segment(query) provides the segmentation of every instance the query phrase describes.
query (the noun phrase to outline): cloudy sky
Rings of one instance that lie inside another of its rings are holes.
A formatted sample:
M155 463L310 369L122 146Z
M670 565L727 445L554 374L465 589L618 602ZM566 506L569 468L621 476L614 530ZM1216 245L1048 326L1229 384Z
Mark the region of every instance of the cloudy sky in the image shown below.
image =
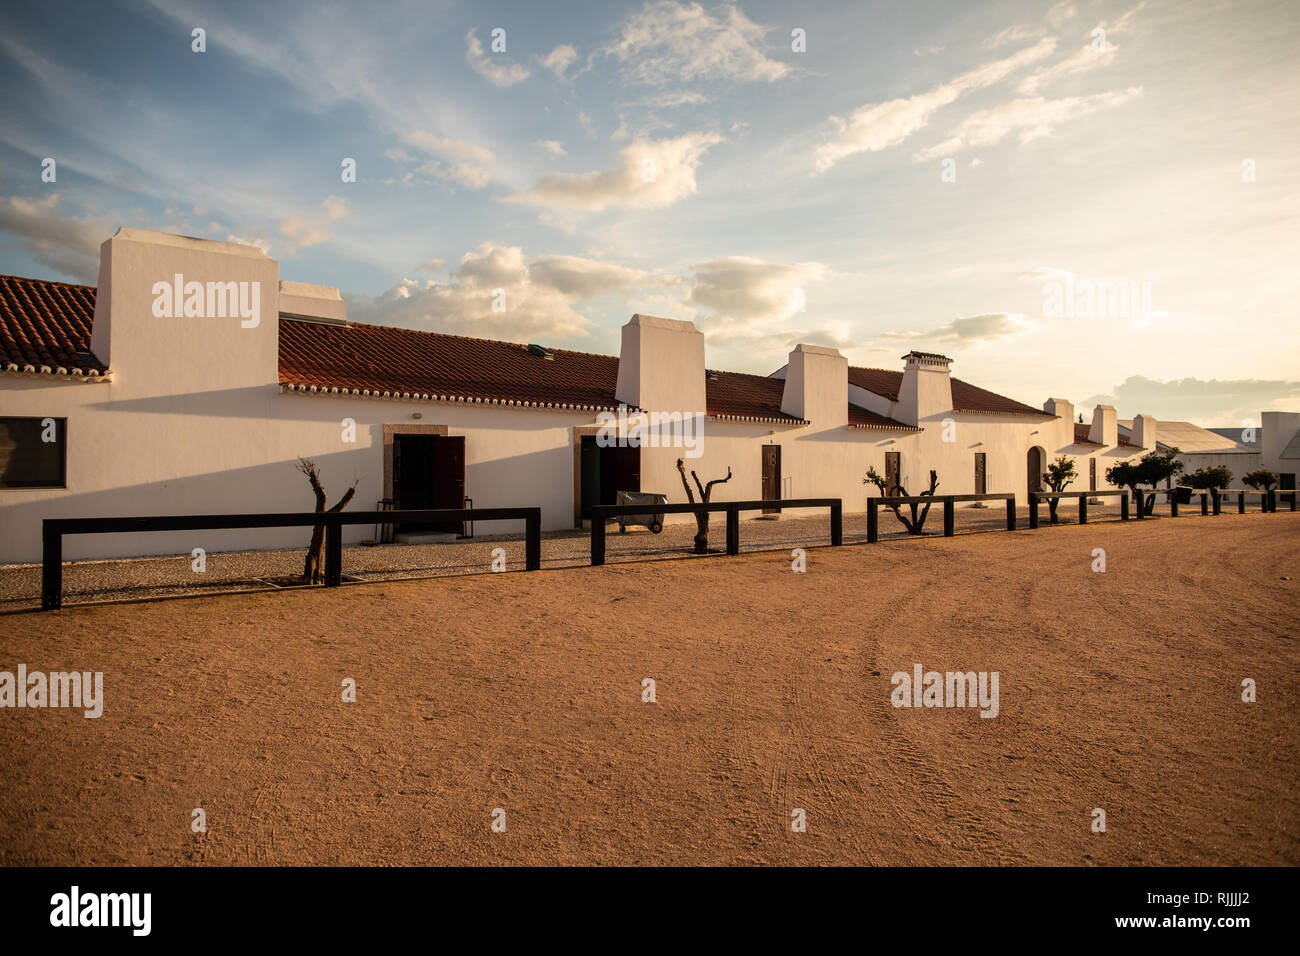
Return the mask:
M1050 395L1210 425L1233 425L1263 409L1300 409L1300 4L1290 0L1066 0L1062 2L742 3L306 3L41 0L6 4L0 14L0 272L93 283L98 244L123 225L260 245L281 262L282 278L341 287L354 319L616 354L619 326L635 311L693 320L706 332L710 367L770 373L798 341L839 347L855 364L894 368L913 346L952 355L955 375L1037 405ZM55 182L41 178L45 159L55 160ZM355 161L355 182L344 182L345 159Z

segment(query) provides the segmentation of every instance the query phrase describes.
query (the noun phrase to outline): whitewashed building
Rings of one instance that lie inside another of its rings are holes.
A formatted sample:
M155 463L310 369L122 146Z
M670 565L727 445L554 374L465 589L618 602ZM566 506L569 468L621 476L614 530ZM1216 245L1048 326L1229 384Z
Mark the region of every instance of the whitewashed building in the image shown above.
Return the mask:
M1156 446L1157 423L1139 415L1126 437L1112 407L1098 406L1084 426L1069 401L1053 397L1037 409L952 377L947 357L911 351L896 370L855 368L835 350L800 344L783 367L767 377L708 369L703 335L690 323L635 314L623 329L619 357L348 322L338 289L281 281L278 263L254 247L123 228L102 245L98 288L5 276L0 284L0 562L38 561L44 517L305 511L314 503L296 459L315 459L332 501L356 481L353 509L372 510L385 498L404 508L540 506L545 530L577 527L592 503L611 503L617 490L660 492L676 503L685 500L674 462L681 456L706 480L734 472L714 500L840 496L847 512L862 511L875 489L862 481L871 466L916 493L935 469L942 493L1026 492L1049 461L1062 453L1077 459L1076 490L1105 487L1105 468ZM622 408L683 416L699 425L691 447L605 447L600 430ZM193 533L73 537L64 544L68 558L188 552ZM305 528L205 533L208 550L302 545ZM348 526L345 541L373 536L370 526ZM511 529L479 525L479 534Z

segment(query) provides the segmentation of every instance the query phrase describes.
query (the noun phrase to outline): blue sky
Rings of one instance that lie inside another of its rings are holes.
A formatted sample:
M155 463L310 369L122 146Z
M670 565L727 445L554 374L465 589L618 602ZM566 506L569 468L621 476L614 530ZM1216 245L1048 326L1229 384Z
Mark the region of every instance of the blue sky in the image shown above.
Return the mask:
M93 283L98 244L123 225L260 244L281 262L282 278L341 287L355 319L616 354L619 326L635 311L694 320L706 333L710 366L769 373L799 341L837 346L856 364L894 368L913 346L952 355L955 375L1037 405L1049 395L1208 424L1236 424L1263 409L1300 409L1300 149L1300 3L1227 2L775 3L173 3L9 3L0 14L0 272ZM1111 284L1135 291L1133 307L1053 309L1050 290L1078 296ZM341 181L343 159L356 160L357 182ZM41 180L44 158L56 160L56 182ZM193 52L193 29L205 29L206 52Z

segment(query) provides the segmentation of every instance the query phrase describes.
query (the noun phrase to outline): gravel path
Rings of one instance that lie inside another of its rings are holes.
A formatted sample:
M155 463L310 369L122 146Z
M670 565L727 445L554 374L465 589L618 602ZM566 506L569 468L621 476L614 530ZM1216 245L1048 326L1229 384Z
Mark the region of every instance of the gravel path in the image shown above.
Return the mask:
M205 573L194 573L189 555L65 562L63 575L64 599L66 605L284 587L301 572L304 549L208 553ZM349 546L344 549L343 569L346 580L370 581L489 572L495 548L504 548L508 570L522 569L525 557L523 535L496 535L445 543L410 545ZM829 515L802 517L785 515L773 520L741 515L741 551L778 550L829 545ZM668 524L659 536L637 527L622 535L612 523L606 537L607 563L667 558L692 558L694 523ZM39 607L41 570L38 564L0 565L0 612ZM542 534L542 568L587 565L590 558L590 533L566 529ZM987 509L959 508L954 515L957 532L1004 529L1006 509L997 501ZM866 542L868 521L864 512L844 515L843 539L846 544ZM891 512L881 510L879 530L882 539L907 537ZM725 543L725 517L716 513L710 522L711 547L721 550ZM1118 519L1118 505L1089 506L1090 521ZM926 525L927 534L942 534L942 508L933 508ZM1062 508L1063 523L1074 523L1076 512L1073 506ZM1017 526L1028 527L1028 511L1021 508Z

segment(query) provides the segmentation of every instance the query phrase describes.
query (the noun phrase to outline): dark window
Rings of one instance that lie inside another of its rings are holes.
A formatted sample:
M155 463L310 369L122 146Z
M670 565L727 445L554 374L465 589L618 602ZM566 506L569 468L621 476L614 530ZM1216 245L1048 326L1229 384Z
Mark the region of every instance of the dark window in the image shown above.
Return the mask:
M21 488L65 487L66 437L67 420L63 418L0 417L0 487Z
M1089 458L1089 469L1090 491L1097 491L1097 475L1096 458Z

